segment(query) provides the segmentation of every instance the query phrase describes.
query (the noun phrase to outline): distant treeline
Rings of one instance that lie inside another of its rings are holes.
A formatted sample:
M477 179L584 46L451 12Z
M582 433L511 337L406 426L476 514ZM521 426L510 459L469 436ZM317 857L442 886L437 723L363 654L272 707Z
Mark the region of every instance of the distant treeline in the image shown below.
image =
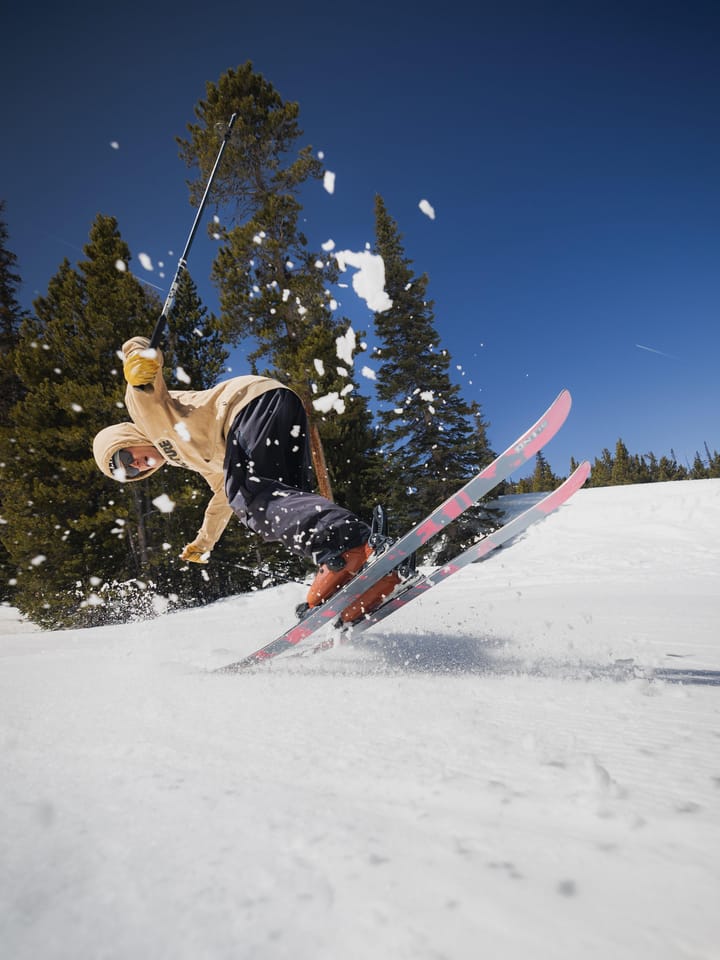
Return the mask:
M631 454L622 440L617 440L614 456L607 448L594 460L587 486L592 487L699 479L720 478L720 453L713 451L705 444L705 458L697 451L691 467L679 464L673 450L669 456L658 457L652 452L645 454ZM535 470L531 475L515 483L509 483L507 493L521 493L551 491L565 478L556 476L540 451L536 456ZM572 458L571 471L575 469L577 462Z

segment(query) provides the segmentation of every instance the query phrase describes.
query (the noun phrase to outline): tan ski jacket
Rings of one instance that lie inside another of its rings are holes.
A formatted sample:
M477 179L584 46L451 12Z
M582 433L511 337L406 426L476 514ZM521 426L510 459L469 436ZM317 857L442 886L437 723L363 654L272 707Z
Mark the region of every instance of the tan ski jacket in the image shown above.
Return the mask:
M168 390L162 375L163 357L158 349L159 370L153 383L140 389L128 386L125 396L125 403L133 423L121 423L105 428L96 436L93 447L95 459L103 473L116 480L109 462L116 451L130 445L153 444L168 464L196 471L203 476L213 491L213 495L206 509L203 523L193 543L203 551L211 550L222 534L233 512L225 495L224 463L227 435L237 414L251 401L266 391L287 387L273 379L252 375L235 377L207 390ZM130 354L149 348L149 339L137 336L123 344L122 350L125 360ZM131 481L143 479L160 468L161 464Z

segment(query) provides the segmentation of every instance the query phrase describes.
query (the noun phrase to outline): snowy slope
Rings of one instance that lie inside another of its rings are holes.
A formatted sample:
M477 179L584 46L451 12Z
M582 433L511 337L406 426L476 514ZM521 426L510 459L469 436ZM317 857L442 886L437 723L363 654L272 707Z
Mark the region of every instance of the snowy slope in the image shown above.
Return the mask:
M353 645L308 658L282 660L239 676L215 675L210 669L240 657L284 628L303 589L292 585L141 624L57 633L32 632L5 611L0 621L0 953L9 960L172 958L470 960L475 958L669 960L720 959L720 480L580 491L568 505L513 544L416 601Z

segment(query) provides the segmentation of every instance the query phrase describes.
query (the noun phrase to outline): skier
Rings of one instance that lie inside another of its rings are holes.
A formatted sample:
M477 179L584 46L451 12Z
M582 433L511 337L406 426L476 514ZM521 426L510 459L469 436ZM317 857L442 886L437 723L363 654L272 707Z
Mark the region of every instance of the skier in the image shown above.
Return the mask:
M236 377L204 391L168 390L162 374L163 360L161 351L150 348L147 338L135 337L123 344L123 371L128 385L124 400L132 421L106 427L94 437L93 453L100 470L110 478L127 483L148 477L166 463L199 472L214 491L196 538L184 547L180 558L193 563L206 563L233 513L245 525L267 542L282 542L289 550L320 565L306 598L307 608L317 607L353 578L373 552L369 544L370 528L351 512L311 491L311 474L305 410L298 395L274 379L252 375ZM342 612L343 622L352 622L375 608L400 580L393 572L383 578Z

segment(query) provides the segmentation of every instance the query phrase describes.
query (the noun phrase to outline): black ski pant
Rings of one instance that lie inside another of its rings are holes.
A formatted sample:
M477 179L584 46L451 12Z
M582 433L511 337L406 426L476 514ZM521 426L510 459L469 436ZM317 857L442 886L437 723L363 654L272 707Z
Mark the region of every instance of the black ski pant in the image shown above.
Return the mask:
M321 563L330 557L367 542L370 528L352 513L311 491L312 473L310 462L306 415L300 398L290 389L269 390L249 403L234 420L227 442L224 466L226 495L231 506L241 522L267 542L280 541L294 553Z

